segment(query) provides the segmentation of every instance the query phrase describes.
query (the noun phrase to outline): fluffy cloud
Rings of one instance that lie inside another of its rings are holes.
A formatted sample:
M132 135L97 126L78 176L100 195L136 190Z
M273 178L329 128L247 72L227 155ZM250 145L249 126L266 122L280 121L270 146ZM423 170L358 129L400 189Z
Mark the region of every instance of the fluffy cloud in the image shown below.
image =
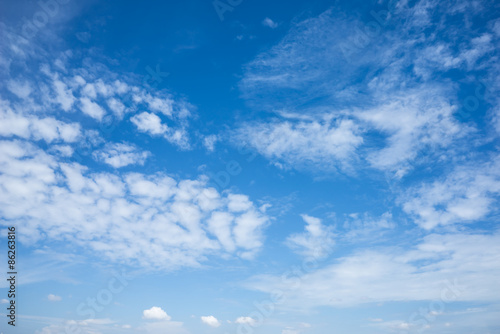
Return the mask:
M332 227L329 227L322 224L320 219L306 215L302 215L303 220L306 222L305 231L304 233L291 235L287 239L287 245L305 257L320 258L327 256L333 248L334 242L334 235L332 231Z
M143 113L136 115L131 118L131 122L136 126L139 131L147 133L153 136L161 135L170 142L171 142L177 145L182 149L186 149L190 148L185 130L181 128L177 129L173 129L162 123L162 121L160 117L153 113L143 112Z
M154 135L160 135L168 141L182 149L190 149L188 129L189 125L189 118L193 116L195 108L186 101L163 91L148 92L130 75L121 72L120 77L101 64L95 63L81 67L74 66L82 61L75 52L64 52L56 55L47 52L39 43L27 43L23 40L8 27L2 25L1 36L8 44L5 49L5 55L9 60L10 67L0 62L0 69L7 79L0 84L0 93L11 97L12 108L17 115L22 114L26 117L47 120L51 119L51 115L61 116L60 111L69 112L82 112L75 118L84 119L88 116L98 123L103 130L113 130L129 113L139 113L131 119L139 131ZM9 71L12 66L27 68L23 76L15 76ZM168 120L168 126L159 120L158 113ZM1 99L8 99L4 95Z
M262 246L262 230L269 221L246 196L226 192L222 194L207 186L208 179L204 176L197 180L176 180L166 175L161 175L90 173L87 168L76 163L61 162L58 157L49 154L31 144L21 141L0 141L0 213L7 222L16 222L19 227L21 241L32 242L44 239L63 240L92 249L113 261L123 261L149 267L168 269L186 266L197 266L210 255L235 254L247 259L253 257Z
M171 320L171 317L163 310L159 307L154 306L149 309L143 311L143 319L156 320L163 320L167 321Z
M115 168L118 168L134 164L144 165L145 160L150 156L150 152L142 151L136 146L131 144L123 143L115 143L113 144L108 144L101 150L94 152L94 156L97 160L102 161L110 165Z
M334 169L338 166L347 167L352 160L354 151L364 141L358 134L358 127L349 119L333 119L321 121L310 120L289 120L265 123L259 123L242 127L236 132L235 137L238 143L245 143L272 161L287 168L299 168L303 166L311 166L321 169Z
M431 183L426 183L408 190L407 194L401 200L405 211L414 217L417 224L426 229L432 229L439 225L447 225L456 223L473 222L484 218L492 211L500 193L500 156L496 155L489 161L481 163L473 163L458 167L446 177Z
M137 127L139 131L148 133L152 135L158 135L163 134L167 131L168 127L162 123L160 117L153 113L143 112L131 118L132 123Z
M221 324L219 320L213 316L201 316L201 321L211 327L218 328Z
M80 107L81 111L91 117L97 119L95 120L101 121L105 114L105 112L101 106L87 98L88 97L84 97L80 99Z
M52 117L48 117L40 118L33 115L25 114L13 111L9 102L0 99L0 135L6 137L12 137L14 136L26 139L39 140L43 140L48 143L59 141L74 143L81 135L81 126L77 123L66 123L58 120Z

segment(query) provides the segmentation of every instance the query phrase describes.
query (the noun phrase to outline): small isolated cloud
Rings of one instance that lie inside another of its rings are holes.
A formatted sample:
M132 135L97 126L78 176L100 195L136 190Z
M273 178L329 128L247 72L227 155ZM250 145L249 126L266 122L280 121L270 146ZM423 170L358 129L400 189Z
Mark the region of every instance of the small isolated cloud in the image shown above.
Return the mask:
M61 297L53 294L49 294L47 298L48 298L49 301L58 302L56 301L61 301L62 299Z
M131 122L137 127L139 131L148 133L152 135L159 135L165 133L167 130L167 126L162 123L160 117L152 113L144 112L131 118Z
M6 299L1 299L0 302L0 304L4 304L10 302Z
M106 145L103 149L94 153L94 158L99 161L105 162L115 168L118 168L126 166L135 164L144 165L145 160L150 156L150 152L142 151L135 146L130 144L124 143L111 143Z
M235 323L240 324L246 324L253 325L255 324L255 320L253 318L249 317L238 317L235 321Z
M305 231L299 234L294 234L288 237L286 242L289 247L301 255L319 258L326 256L331 252L334 242L334 235L331 227L323 225L320 219L306 215L302 215L303 220L306 222Z
M201 316L201 321L206 324L212 327L216 328L220 326L221 324L219 320L213 316Z
M164 320L169 321L171 318L166 312L159 307L155 306L151 308L143 311L143 319L158 320Z
M269 18L267 17L262 21L262 25L266 26L272 29L274 29L278 27L278 24Z
M203 144L208 151L213 152L215 148L215 145L218 139L217 135L208 135L210 136L206 136L203 141Z

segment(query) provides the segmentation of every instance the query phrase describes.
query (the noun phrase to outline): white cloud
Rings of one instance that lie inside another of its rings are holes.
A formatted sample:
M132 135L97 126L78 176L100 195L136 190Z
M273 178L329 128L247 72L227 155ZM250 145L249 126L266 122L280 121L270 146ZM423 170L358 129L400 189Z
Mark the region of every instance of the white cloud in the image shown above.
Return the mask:
M463 137L469 132L467 128L460 125L454 118L455 107L451 105L434 92L426 92L420 89L417 93L406 92L404 97L391 97L391 102L384 103L374 109L361 111L356 114L360 119L382 133L388 135L386 146L379 150L375 150L368 154L367 159L374 167L381 169L396 170L399 176L404 175L408 167L407 162L415 159L419 152L426 148L431 150L437 147L447 147L457 138Z
M417 224L426 229L431 229L437 226L457 223L474 222L486 217L495 207L500 190L500 156L494 156L491 161L480 163L474 163L458 167L443 179L421 185L408 190L407 194L401 198L404 210L415 218Z
M82 135L79 123L65 123L51 117L39 118L35 116L18 113L14 112L8 102L0 100L0 135L7 137L17 136L26 139L39 140L43 140L50 144L55 141L74 142Z
M365 241L368 239L372 240L380 238L384 233L395 228L396 226L392 218L392 214L390 212L386 212L379 217L374 217L367 213L361 215L357 213L350 214L345 217L342 226L342 233L339 233L339 237L346 241L359 242ZM378 235L378 238L374 237Z
M144 165L145 160L150 156L150 152L141 151L137 146L125 143L107 143L104 148L98 151L94 152L94 158L98 160L106 163L115 168L119 168L130 165L136 164L140 165Z
M124 104L119 100L115 98L111 98L107 100L107 104L109 108L113 111L116 116L121 119L125 113L126 112L126 108Z
M137 115L136 115L131 118L132 123L137 127L139 131L148 133L152 135L158 135L163 134L167 131L168 127L162 123L160 118L156 114L145 112L143 112Z
M262 21L262 25L266 26L272 29L274 29L278 27L278 24L269 18L267 17Z
M49 294L47 298L49 301L58 302L56 301L61 301L62 299L61 297L53 294Z
M118 125L127 112L138 111L155 112L160 113L168 118L168 125L160 124L161 131L156 131L143 122L140 131L154 135L161 134L166 140L184 150L190 148L188 129L189 119L194 113L196 108L184 99L175 97L171 94L160 91L145 90L132 75L125 73L119 73L123 79L117 80L117 74L112 72L103 64L87 58L84 62L93 61L92 66L76 67L72 65L83 61L78 58L78 53L66 52L58 58L51 53L45 52L42 46L37 42L31 43L19 39L14 31L8 27L4 26L1 33L7 44L5 57L9 59L9 66L17 66L31 69L34 75L26 78L12 77L8 71L4 87L21 99L12 99L12 109L18 113L23 110L26 117L31 115L42 118L47 114L57 114L61 109L68 112L77 109L83 113L99 121L103 120L106 115L110 116L113 128ZM33 68L27 62L27 55L42 66ZM107 109L113 112L108 114ZM142 121L147 121L144 117Z
M74 97L73 93L68 87L65 83L60 80L55 75L53 82L54 91L56 95L55 101L60 104L60 105L64 111L70 111L70 110L75 102L76 98Z
M218 140L218 136L216 135L209 135L203 138L203 144L205 147L209 152L213 152L215 148L215 145Z
M147 133L153 136L161 135L170 142L178 146L182 149L190 149L189 140L186 131L184 127L176 128L171 128L165 124L163 124L161 118L157 115L153 113L143 112L137 115L136 115L131 118L131 122L136 126L139 131Z
M408 26L399 26L399 22L419 26L431 19L427 12L428 8L421 3L410 8L403 4L390 13L391 23L400 28L387 30L380 26L381 33L371 32L363 36L359 31L369 27L354 19L340 17L332 10L297 23L279 43L256 57L244 67L245 74L240 84L243 96L256 108L274 112L278 110L289 110L301 116L294 121L282 113L278 120L245 125L237 134L235 142L250 145L265 157L280 166L300 168L304 161L321 161L309 164L312 170L355 162L382 170L392 172L401 179L424 154L449 156L465 142L466 135L474 134L471 127L456 120L458 90L456 86L450 85L447 78L438 79L435 75L424 78L418 73L409 72L408 67L435 74L437 66L444 71L466 63L469 69L487 66L486 54L491 51L492 38L489 33L477 36L477 32L468 30L463 45L442 45L432 37L422 38L407 33ZM341 136L343 140L329 140L328 136L338 125L330 124L320 119L349 122ZM443 30L443 25L437 22L427 23L444 34L450 34L452 29ZM423 61L429 57L443 63ZM449 50L462 50L464 54L455 54ZM385 24L381 18L370 23ZM348 54L342 49L348 44Z
M82 97L84 98L80 98L80 108L82 112L95 119L99 121L103 118L106 113L102 107L88 98L86 97Z
M27 243L42 239L66 241L94 250L109 260L132 263L146 267L172 269L187 266L197 266L209 256L237 255L243 258L251 258L261 249L263 240L262 230L270 220L251 202L242 202L241 198L229 192L221 193L207 186L208 178L202 177L197 180L175 180L168 176L159 174L152 176L135 173L120 174L90 173L87 168L78 164L61 162L58 157L42 151L35 146L22 141L0 141L0 213L4 218L18 223L20 230L20 239ZM222 225L213 220L227 214L227 220ZM235 211L235 197L247 206L238 205Z
M337 167L349 167L356 149L363 141L362 137L358 135L358 126L350 119L334 119L321 121L298 121L288 120L266 123L259 123L242 127L235 134L236 142L245 143L256 150L267 158L279 164L284 163L287 168L299 168L303 166L312 166L322 169L331 169Z
M332 251L334 244L334 235L332 231L332 227L329 227L322 224L320 219L306 215L301 215L306 224L304 233L294 234L288 237L286 242L288 246L300 254L306 257L321 258L327 256Z
M247 316L243 317L238 317L234 322L238 324L247 324L252 326L256 323L255 319L254 319L250 317Z
M356 251L314 272L305 273L290 277L263 275L257 276L247 282L247 287L268 293L278 290L283 291L287 306L296 309L306 309L323 306L350 307L362 304L380 302L440 300L445 302L458 301L499 301L500 291L496 289L500 266L498 255L500 248L500 232L490 234L470 234L464 233L442 234L432 234L425 237L408 250L397 247L382 247Z
M18 97L22 99L25 99L31 94L32 90L31 84L27 81L9 80L7 84L7 87L9 91L10 91Z
M1 299L0 302L1 304L5 304L10 302L6 299Z
M149 309L143 311L143 319L154 320L163 320L167 321L171 320L171 317L163 310L159 307L154 306Z
M211 327L218 328L221 324L219 320L213 316L201 316L201 321Z

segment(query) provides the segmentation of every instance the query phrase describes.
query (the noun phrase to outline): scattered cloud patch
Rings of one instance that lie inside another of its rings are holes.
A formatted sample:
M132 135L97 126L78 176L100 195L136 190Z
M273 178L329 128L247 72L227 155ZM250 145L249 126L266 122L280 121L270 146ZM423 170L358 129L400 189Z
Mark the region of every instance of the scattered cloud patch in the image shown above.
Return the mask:
M334 244L334 237L333 228L328 226L323 225L320 219L306 215L301 215L302 219L306 222L305 231L299 234L293 234L287 238L286 243L289 247L305 257L320 258L329 255L333 248Z
M221 324L219 320L213 316L201 316L201 321L211 327L218 328Z
M137 164L142 166L146 160L152 153L146 151L142 151L136 146L131 144L123 143L108 143L104 148L98 151L94 152L94 158L99 161L102 161L107 164L115 168L120 168L125 166Z
M243 317L238 317L234 322L238 324L247 324L252 326L256 323L255 319L254 319L250 317L247 316Z
M262 25L263 25L272 29L274 29L278 27L278 24L271 19L267 17L262 21Z
M163 320L167 321L171 320L171 318L164 310L159 307L155 306L151 308L143 311L143 319L154 320Z

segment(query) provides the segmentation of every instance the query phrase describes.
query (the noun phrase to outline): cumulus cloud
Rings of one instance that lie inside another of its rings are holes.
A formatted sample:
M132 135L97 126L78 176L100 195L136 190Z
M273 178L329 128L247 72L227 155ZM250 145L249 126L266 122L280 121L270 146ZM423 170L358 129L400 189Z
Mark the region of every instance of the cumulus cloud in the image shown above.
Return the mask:
M84 97L80 99L80 108L82 112L95 119L99 121L103 118L106 112L105 111L100 105L92 101L88 98Z
M176 144L182 149L186 149L190 148L188 141L187 133L184 128L179 128L175 129L171 128L162 122L161 118L157 115L153 113L144 112L139 114L132 117L131 122L136 126L139 131L147 133L153 136L157 136L161 135L170 142Z
M169 269L187 266L197 266L210 255L232 254L245 258L252 258L261 249L263 238L262 231L269 220L249 199L229 192L220 193L207 185L209 179L203 176L196 180L176 180L166 175L146 175L138 173L114 174L89 172L86 167L78 164L59 161L59 157L52 155L24 141L0 141L0 213L8 221L17 221L21 237L25 243L43 239L66 241L92 249L112 261L124 261L150 267Z
M104 148L98 151L94 152L94 158L98 160L106 163L115 168L119 168L130 165L136 164L143 165L146 160L151 154L150 152L140 150L137 146L131 144L123 143L107 143Z
M60 111L71 112L79 112L96 120L107 130L114 129L125 117L127 113L139 112L133 120L139 131L156 136L160 135L169 142L182 149L190 149L188 129L189 119L195 112L195 107L185 100L163 91L147 91L130 75L121 72L120 78L103 64L95 63L91 66L77 67L73 65L81 62L76 53L51 54L37 43L27 43L20 41L16 34L7 26L2 26L1 37L10 45L5 48L5 56L13 66L25 67L31 76L23 77L11 77L10 72L3 68L7 78L1 88L15 95L11 100L13 109L17 115L22 111L25 117L37 118L46 120L57 114L61 116ZM159 114L168 119L168 125L154 118ZM27 61L28 57L32 62L43 65L32 67Z
M48 117L40 118L33 115L28 115L14 112L8 102L0 99L0 135L6 137L18 137L26 139L39 140L43 140L48 143L59 141L71 143L75 142L81 135L81 126L77 123L66 123L58 120L52 117Z
M154 320L163 320L167 321L171 320L171 318L164 310L159 307L154 306L149 309L144 310L143 313L143 319Z
M221 324L219 320L213 316L201 316L201 321L211 327L218 328Z
M160 117L155 114L146 112L141 113L131 118L132 123L137 127L139 131L148 133L152 135L158 135L163 134L167 131L168 127L162 123Z

